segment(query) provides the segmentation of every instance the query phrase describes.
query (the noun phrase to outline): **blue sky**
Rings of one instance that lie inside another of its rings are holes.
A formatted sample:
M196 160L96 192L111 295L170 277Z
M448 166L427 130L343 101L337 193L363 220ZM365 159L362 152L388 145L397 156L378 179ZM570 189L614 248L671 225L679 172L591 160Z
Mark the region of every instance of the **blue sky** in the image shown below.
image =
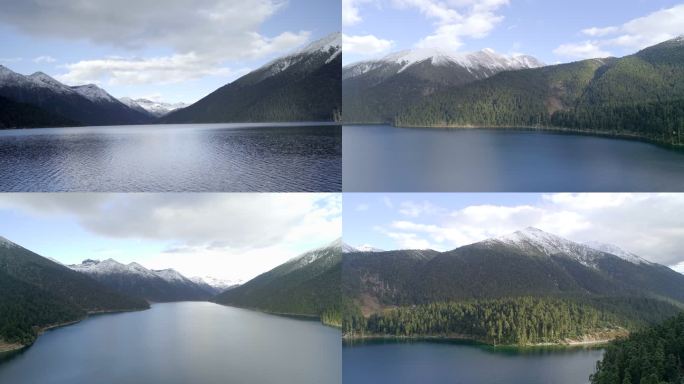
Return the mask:
M341 30L341 6L339 0L243 0L239 1L213 0L168 0L164 2L137 0L75 2L66 0L49 2L26 1L0 5L0 64L24 75L42 71L71 85L95 82L116 97L144 97L172 102L193 102L231 81L275 58L290 52L312 41Z
M445 251L492 237L508 234L531 226L579 242L593 241L613 244L655 262L668 265L684 273L684 255L680 252L684 245L684 220L680 213L684 208L684 194L506 194L500 193L454 194L417 194L345 193L343 197L343 241L353 246L367 245L385 250L400 249L432 249Z
M436 47L449 51L472 51L489 48L504 54L522 53L532 55L547 63L566 62L585 58L610 55L621 56L632 53L644 47L684 33L684 2L668 0L550 1L546 0L343 0L343 32L345 36L344 57L345 64L380 56L390 52L422 46Z
M235 281L249 279L311 249L328 244L341 236L341 196L334 194L261 194L0 194L0 235L43 256L53 258L65 264L79 263L88 258L101 260L112 258L123 263L137 262L152 269L174 268L189 277L206 275Z

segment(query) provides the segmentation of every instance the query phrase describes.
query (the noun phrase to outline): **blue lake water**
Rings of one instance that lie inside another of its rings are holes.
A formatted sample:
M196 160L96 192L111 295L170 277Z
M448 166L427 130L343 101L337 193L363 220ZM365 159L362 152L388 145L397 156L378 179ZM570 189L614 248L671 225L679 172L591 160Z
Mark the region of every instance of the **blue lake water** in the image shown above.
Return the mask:
M372 341L363 343L347 344L343 347L343 384L415 384L432 383L475 384L584 384L589 383L589 375L594 372L596 362L602 358L603 353L601 349L567 348L496 348L469 343L418 341L411 342Z
M675 191L684 191L684 151L673 150L643 142L594 136L563 134L544 132L485 129L456 129L400 128L376 125L372 126L343 126L343 175L344 191L377 192L466 192L526 192Z
M25 384L114 384L153 383L176 384L194 383L213 384L238 383L282 383L339 384L341 379L341 357L340 332L317 322L271 315L204 302L177 303L155 304L147 311L93 316L77 324L49 331L42 335L32 347L0 362L0 383Z
M231 124L167 125L57 128L14 130L0 130L0 192L15 191L152 192L187 191L246 192L250 191L279 192L319 191L328 192L340 191L342 187L341 132L340 125L301 124Z

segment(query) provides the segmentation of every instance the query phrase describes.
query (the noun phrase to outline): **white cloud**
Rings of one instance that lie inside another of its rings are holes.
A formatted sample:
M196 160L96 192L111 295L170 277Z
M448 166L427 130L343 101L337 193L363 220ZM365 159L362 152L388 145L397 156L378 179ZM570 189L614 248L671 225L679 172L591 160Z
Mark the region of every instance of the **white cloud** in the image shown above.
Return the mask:
M343 44L343 52L345 53L363 55L374 55L386 52L394 45L393 41L379 38L373 35L350 35L342 34Z
M575 43L563 44L554 49L553 53L560 56L583 59L608 57L612 55L609 51L603 50L596 42L588 41L580 43Z
M589 36L602 39L577 43L562 44L553 51L557 54L563 56L587 58L592 56L596 57L607 56L607 49L614 48L624 48L636 50L650 46L684 34L684 3L673 7L656 11L645 16L630 20L619 26L595 27L583 29L582 33Z
M236 1L214 0L167 0L161 5L155 2L132 0L95 0L87 2L57 0L52 2L32 1L15 2L11 7L0 6L0 22L14 27L20 31L33 36L88 41L99 46L119 48L130 51L131 55L124 58L99 58L68 64L62 78L74 83L103 82L108 78L112 84L168 83L219 73L227 73L224 62L232 60L253 59L291 50L307 41L311 35L306 31L287 31L271 36L262 33L263 24L286 6L287 0L246 0ZM147 49L163 50L171 53L154 57L141 57L141 52ZM149 74L139 72L149 70Z
M359 6L363 3L368 3L374 0L342 0L342 22L343 26L350 26L358 24L363 20L360 14Z
M231 69L220 66L216 60L198 56L194 53L161 57L131 59L119 58L110 58L94 60L87 60L65 65L66 73L56 76L57 79L70 85L78 85L86 83L101 83L106 82L114 85L137 84L165 84L182 82L210 75L226 76L235 75Z
M54 57L47 55L43 55L45 56L39 56L33 59L33 62L38 63L53 63L57 61L57 59L53 58Z
M394 240L401 247L411 244L420 244L422 248L446 250L512 232L530 226L580 242L595 241L614 244L628 251L633 252L649 260L671 266L684 264L684 255L680 252L684 247L684 218L680 213L684 208L684 194L605 194L546 194L538 204L512 205L481 204L468 206L448 213L443 208L437 215L416 217L409 220L398 217L385 224L376 226L376 232L382 233Z
M5 58L0 58L0 62L4 62L9 63L22 61L23 59L20 57L9 57Z
M21 212L40 218L66 218L74 221L83 229L91 234L109 239L133 240L153 244L166 244L167 248L157 254L146 255L143 260L135 260L150 268L175 268L188 276L207 275L231 279L247 279L274 267L306 250L327 244L340 237L342 232L341 211L342 207L341 196L337 194L270 194L264 193L244 194L15 194L0 196L0 208ZM98 257L114 257L124 262L127 256L116 249L103 249Z
M417 46L423 48L434 47L449 50L458 50L463 44L463 38L484 38L505 18L497 12L500 8L508 4L509 0L488 0L484 1L474 0L439 1L435 0L394 0L394 4L400 8L415 8L428 19L434 20L435 31L418 42Z
M581 32L586 35L594 37L599 36L603 36L617 32L620 29L617 27L611 27L613 26L609 27L599 28L595 27L584 29Z
M399 213L403 215L412 217L416 217L427 214L437 214L442 210L428 201L415 202L413 201L405 201L401 203L399 209Z

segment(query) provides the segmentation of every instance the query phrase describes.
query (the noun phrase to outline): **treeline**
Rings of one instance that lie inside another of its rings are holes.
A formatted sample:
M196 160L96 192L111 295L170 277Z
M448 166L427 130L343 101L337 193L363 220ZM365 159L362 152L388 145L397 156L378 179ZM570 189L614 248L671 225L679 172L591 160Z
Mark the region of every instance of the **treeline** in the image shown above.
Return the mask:
M676 313L677 308L666 302L642 298L611 299L583 298L520 297L513 298L434 303L416 306L396 308L365 318L358 309L345 311L343 330L346 335L353 337L372 335L384 335L402 337L441 336L457 336L471 338L493 344L513 344L552 343L581 337L590 333L618 331L622 329L634 329Z
M613 343L607 348L602 361L597 363L597 372L590 377L591 384L659 384L666 383L679 384L684 383L684 314L681 314L657 326L632 334L627 338Z
M393 122L396 126L461 126L562 128L590 133L639 137L674 146L684 145L682 134L684 130L684 45L680 42L671 41L648 48L634 55L618 59L596 59L526 70L503 72L489 78L432 95L398 113Z
M0 341L27 345L33 342L37 336L40 329L50 325L77 320L85 316L85 311L50 294L31 285L18 280L0 270Z

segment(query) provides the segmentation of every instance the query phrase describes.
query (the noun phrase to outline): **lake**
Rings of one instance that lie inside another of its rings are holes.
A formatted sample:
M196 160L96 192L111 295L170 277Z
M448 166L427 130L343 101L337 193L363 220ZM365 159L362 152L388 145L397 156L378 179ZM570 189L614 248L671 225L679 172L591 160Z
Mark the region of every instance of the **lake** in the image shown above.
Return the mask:
M212 124L190 125L154 125L0 130L0 191L51 191L152 192L197 191L230 192L290 192L309 191L338 192L342 189L341 126L297 123L293 124Z
M0 363L0 383L83 384L159 383L172 384L199 383L214 384L237 383L339 383L341 375L341 350L339 330L324 326L317 322L277 316L204 302L184 302L180 303L154 304L148 311L93 316L77 324L46 332L30 348Z
M643 142L594 136L520 130L400 128L388 126L352 126L343 126L343 175L344 191L375 192L444 192L448 191L493 192L522 192L679 191L684 190L684 151L673 150Z
M432 341L368 341L351 345L346 343L342 350L343 362L343 383L352 384L379 383L406 384L439 383L488 384L584 384L589 382L589 375L594 372L596 362L601 359L603 351L599 349L569 348L535 348L491 347L462 342Z

